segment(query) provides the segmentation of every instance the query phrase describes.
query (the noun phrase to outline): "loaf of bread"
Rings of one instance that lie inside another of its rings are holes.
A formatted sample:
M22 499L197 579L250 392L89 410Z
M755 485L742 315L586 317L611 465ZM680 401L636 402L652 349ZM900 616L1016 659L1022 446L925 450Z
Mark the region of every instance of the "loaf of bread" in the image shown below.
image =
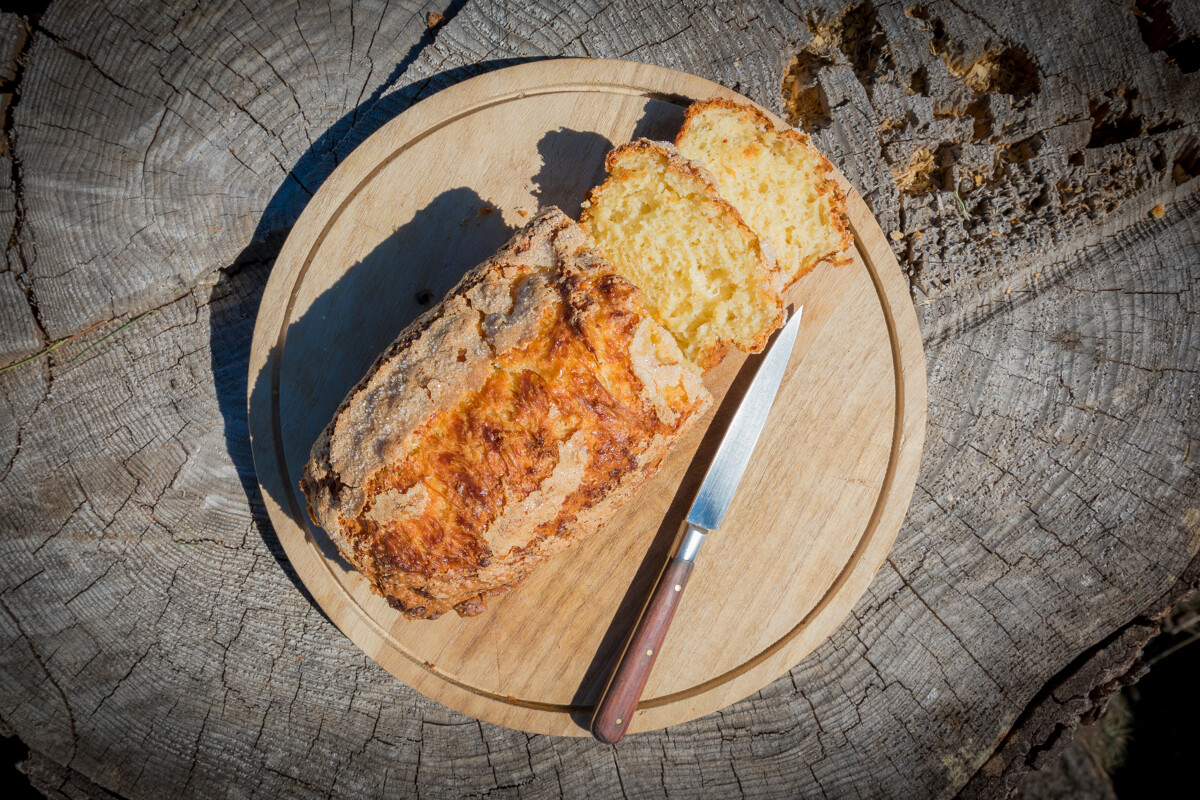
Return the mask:
M483 611L489 598L519 585L539 562L599 528L660 463L675 442L713 401L696 370L683 356L671 335L650 318L638 289L606 264L581 228L555 208L543 212L489 260L469 273L449 295L402 333L347 396L314 446L301 481L313 521L325 529L342 554L393 606L411 618L434 618L451 609L466 617Z
M756 107L719 98L691 104L686 113L685 121L675 140L682 155L705 166L714 176L722 197L737 209L752 229L772 244L789 286L824 260L838 265L850 261L845 254L853 242L847 223L845 195L835 180L833 166L811 143L807 136L792 128L777 129L773 122Z
M613 150L606 159L607 180L588 195L580 220L615 269L641 289L650 312L675 338L685 355L705 371L719 363L731 346L758 353L783 319L783 276L770 249L717 190L710 173L681 156L673 145L641 139Z

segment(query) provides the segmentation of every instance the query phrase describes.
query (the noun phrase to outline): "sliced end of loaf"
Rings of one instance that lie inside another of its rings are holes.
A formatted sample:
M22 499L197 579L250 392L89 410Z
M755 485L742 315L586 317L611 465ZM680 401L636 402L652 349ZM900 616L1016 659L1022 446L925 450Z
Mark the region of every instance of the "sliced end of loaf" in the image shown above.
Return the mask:
M773 245L789 286L824 260L837 264L850 262L846 253L853 242L846 217L845 195L834 178L833 165L811 143L807 136L793 129L777 130L773 122L756 107L723 99L711 99L690 105L676 142L681 153L712 171L723 197L737 209L750 226Z
M610 177L590 193L580 218L616 271L638 286L653 317L673 335L685 355L704 370L714 367L731 346L756 353L783 320L782 277L770 250L730 204L721 197L709 173L681 156L672 145L642 139L613 150L605 161Z

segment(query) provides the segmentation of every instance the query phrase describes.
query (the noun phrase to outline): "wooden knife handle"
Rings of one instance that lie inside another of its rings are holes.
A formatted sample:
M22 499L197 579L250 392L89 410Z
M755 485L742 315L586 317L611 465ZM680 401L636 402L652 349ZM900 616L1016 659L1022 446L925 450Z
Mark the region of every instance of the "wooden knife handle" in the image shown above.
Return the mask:
M628 728L690 576L693 568L693 561L674 556L667 564L637 623L625 649L595 710L591 723L591 730L595 738L602 742L614 744L621 740Z

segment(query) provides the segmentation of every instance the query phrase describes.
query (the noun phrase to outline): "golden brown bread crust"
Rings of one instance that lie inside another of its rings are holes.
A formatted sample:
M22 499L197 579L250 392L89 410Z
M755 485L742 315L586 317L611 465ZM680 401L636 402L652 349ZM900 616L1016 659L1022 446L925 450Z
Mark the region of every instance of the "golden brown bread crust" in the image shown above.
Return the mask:
M327 531L342 553L390 603L411 618L434 618L453 608L462 616L481 612L488 598L519 585L539 561L599 527L658 466L672 445L712 402L695 369L686 363L671 337L648 317L637 288L611 271L580 228L555 208L538 216L491 259L469 273L442 303L422 316L385 351L345 400L315 445L301 481L312 519Z
M623 158L636 153L647 153L666 160L668 169L693 178L703 187L704 195L723 210L736 225L750 235L761 252L764 263L765 278L770 287L776 311L775 322L762 330L756 340L744 348L749 352L761 352L773 332L784 323L784 302L781 294L784 289L783 275L777 265L775 252L770 243L761 237L745 222L740 213L720 193L714 176L700 164L684 157L673 144L640 138L611 150L606 157L605 166L610 178L600 185L591 189L581 209L580 224L588 231L592 206L598 202L609 181L621 178ZM727 341L718 341L696 356L695 362L706 373L721 362L733 345Z
M831 194L836 228L841 240L838 246L829 252L811 257L800 266L788 283L789 286L814 269L819 263L826 262L838 267L852 262L849 251L853 244L853 236L849 228L845 193L834 177L834 167L827 157L813 145L808 135L792 127L786 125L781 129L764 113L755 106L723 98L711 98L693 103L685 111L684 121L674 141L678 144L685 138L693 121L704 111L714 108L725 109L739 114L751 125L765 132L771 132L791 140L814 156L822 166L825 179L817 189L819 194Z

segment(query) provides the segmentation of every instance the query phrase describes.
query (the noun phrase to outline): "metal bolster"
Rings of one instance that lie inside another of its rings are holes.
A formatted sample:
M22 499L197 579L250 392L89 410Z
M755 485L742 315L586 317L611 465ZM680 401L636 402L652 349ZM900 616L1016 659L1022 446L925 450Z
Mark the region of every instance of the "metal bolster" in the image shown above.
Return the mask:
M689 522L676 547L674 557L684 561L694 562L704 540L709 531Z

